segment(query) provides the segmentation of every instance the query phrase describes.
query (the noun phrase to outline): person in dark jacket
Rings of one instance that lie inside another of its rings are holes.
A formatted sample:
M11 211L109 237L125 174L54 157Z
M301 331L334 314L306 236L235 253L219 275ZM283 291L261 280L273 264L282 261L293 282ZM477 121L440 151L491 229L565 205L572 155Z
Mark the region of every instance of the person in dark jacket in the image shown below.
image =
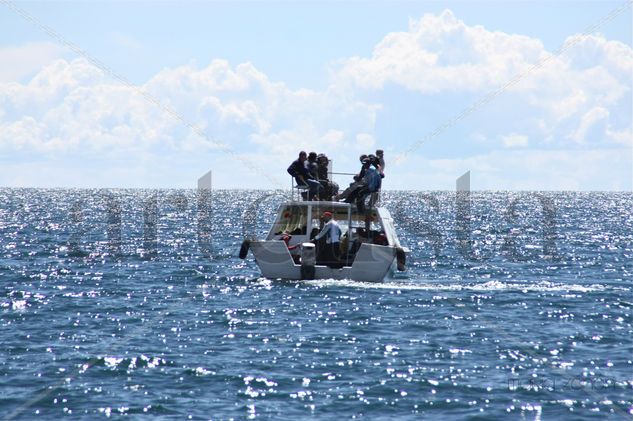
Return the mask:
M317 158L318 168L318 181L323 185L323 191L320 196L322 200L332 200L332 197L338 194L339 187L337 183L329 179L329 166L328 168L329 161L328 157L324 154L319 154Z
M356 203L358 211L362 213L365 212L365 199L371 194L380 191L383 177L384 178L378 157L370 155L363 162L363 179L355 184L355 186L348 194L345 201L349 203Z
M340 194L336 196L336 200L341 201L345 201L351 203L349 199L351 195L355 200L355 192L359 189L365 185L364 178L365 172L369 166L372 164L367 155L364 154L360 156L361 168L358 174L354 175L354 182L350 183L349 187Z
M308 155L307 162L306 160L305 165L312 178L317 180L319 179L318 168L317 157L317 153L315 152L310 152Z
M295 179L298 186L303 186L308 187L309 195L308 199L318 198L318 195L322 188L321 184L317 180L313 178L305 164L307 159L307 154L305 151L301 151L297 160L293 161L286 171Z
M321 180L329 180L329 166L328 168L329 161L328 157L324 154L320 154L317 156L318 170L318 179Z
M359 159L361 163L361 169L358 174L354 175L354 181L358 182L362 180L364 176L364 173L366 169L365 165L365 161L368 159L368 155L364 154L362 154L359 158Z
M364 213L366 209L365 206L365 199L371 194L380 191L382 182L382 178L383 176L380 171L380 167L377 160L374 165L367 168L364 175L364 182L363 186L354 192L348 199L350 203L355 202L359 213ZM371 207L371 200L370 205Z

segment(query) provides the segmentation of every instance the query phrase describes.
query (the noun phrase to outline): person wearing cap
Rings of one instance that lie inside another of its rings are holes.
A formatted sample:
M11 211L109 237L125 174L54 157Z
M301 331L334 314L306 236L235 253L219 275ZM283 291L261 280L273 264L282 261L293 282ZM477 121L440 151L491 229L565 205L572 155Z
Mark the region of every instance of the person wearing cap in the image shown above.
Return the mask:
M313 240L317 241L324 237L325 237L326 246L322 248L318 259L327 265L337 264L339 261L339 254L341 230L337 222L333 217L332 213L328 211L323 213L322 218L325 222L322 230L315 236Z

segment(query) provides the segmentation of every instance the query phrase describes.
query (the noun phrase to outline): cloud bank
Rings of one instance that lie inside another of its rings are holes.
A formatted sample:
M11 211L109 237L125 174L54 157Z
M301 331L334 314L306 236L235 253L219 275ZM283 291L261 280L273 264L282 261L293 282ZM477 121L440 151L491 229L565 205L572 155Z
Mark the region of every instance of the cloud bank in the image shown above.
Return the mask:
M631 189L633 136L631 116L633 53L629 45L605 39L602 35L569 36L565 53L554 57L537 38L492 31L478 25L468 25L448 11L410 21L406 31L386 34L369 57L350 57L333 65L330 84L325 90L291 89L281 81L273 81L252 63L231 64L218 58L201 68L191 65L161 70L139 88L208 134L202 137L131 88L122 85L82 58L70 60L58 58L61 52L47 43L25 45L20 49L0 49L0 55L39 57L45 64L33 60L22 69L0 72L0 152L5 158L7 171L0 175L0 185L40 184L19 170L19 164L46 168L48 183L63 185L80 178L86 164L109 171L94 183L121 187L133 179L148 181L147 173L168 175L154 179L156 184L179 185L195 173L218 168L220 184L229 187L287 187L268 185L219 148L214 139L285 181L285 168L300 149L327 152L343 170L355 170L355 156L382 146L390 157L407 149L413 140L405 141L412 126L414 132L429 133L460 110L520 74L525 76L487 107L480 109L454 129L458 136L429 142L389 169L393 182L385 187L423 189L450 188L463 169L480 172L480 188L589 189ZM389 110L408 106L438 112L437 121L407 121L407 127L389 126L394 135L387 137L378 126ZM22 79L34 66L40 70L26 82ZM438 111L438 98L450 98ZM541 68L529 71L539 60L545 63ZM442 148L452 151L441 157Z

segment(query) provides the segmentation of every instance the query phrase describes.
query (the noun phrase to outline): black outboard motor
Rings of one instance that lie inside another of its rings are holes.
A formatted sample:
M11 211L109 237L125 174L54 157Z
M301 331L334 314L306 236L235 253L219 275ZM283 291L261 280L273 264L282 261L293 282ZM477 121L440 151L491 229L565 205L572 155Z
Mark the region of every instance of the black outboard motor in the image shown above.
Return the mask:
M316 246L312 243L302 243L301 260L301 279L307 280L311 280L315 278L316 251Z
M406 269L406 254L403 248L399 247L396 250L397 270L400 271L405 271Z
M250 247L250 240L247 239L243 241L239 252L239 258L241 259L245 259L248 253L248 251Z

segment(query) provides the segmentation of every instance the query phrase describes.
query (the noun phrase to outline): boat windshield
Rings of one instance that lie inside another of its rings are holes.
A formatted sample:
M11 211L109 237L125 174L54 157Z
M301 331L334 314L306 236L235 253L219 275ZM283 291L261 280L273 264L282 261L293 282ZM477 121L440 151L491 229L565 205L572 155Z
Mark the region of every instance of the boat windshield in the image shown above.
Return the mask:
M284 205L278 214L277 219L271 230L271 235L278 235L286 232L292 235L305 235L307 231L307 223L308 219L306 206L290 205Z
M330 202L323 203L300 204L285 204L281 206L275 222L269 234L268 239L273 239L285 232L296 237L297 242L303 236L308 239L313 237L323 228L322 214L327 211L332 213L334 218L338 223L341 230L341 236L350 239L358 239L373 242L375 238L384 238L384 228L377 212L373 210L368 213L358 213L355 207L341 204L334 205ZM384 243L381 239L379 243Z

